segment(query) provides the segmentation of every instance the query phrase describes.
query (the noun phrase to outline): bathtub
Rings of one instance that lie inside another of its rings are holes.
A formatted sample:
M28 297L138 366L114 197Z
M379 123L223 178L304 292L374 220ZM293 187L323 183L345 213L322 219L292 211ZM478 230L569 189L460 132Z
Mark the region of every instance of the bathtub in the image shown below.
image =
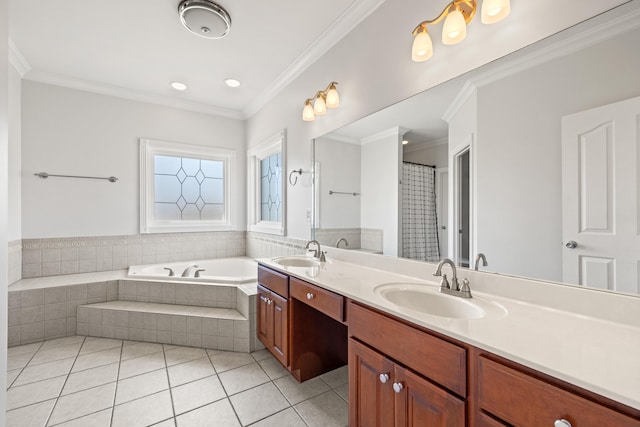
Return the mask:
M257 282L257 264L253 259L246 257L237 257L235 258L225 258L202 260L187 262L165 263L161 264L133 266L129 267L127 278L131 279L146 279L151 280L174 281L238 284ZM189 277L181 277L181 273L192 264L198 265L198 269L204 269L205 271L200 272L200 277L194 277L195 267L191 271ZM169 271L165 268L171 268L174 272L175 276L169 276Z

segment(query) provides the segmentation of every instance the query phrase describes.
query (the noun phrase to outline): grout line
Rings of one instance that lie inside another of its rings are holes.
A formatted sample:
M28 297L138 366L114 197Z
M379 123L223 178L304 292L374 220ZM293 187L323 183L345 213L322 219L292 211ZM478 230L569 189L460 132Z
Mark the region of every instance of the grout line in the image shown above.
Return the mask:
M115 409L116 403L115 405L116 400L119 382L119 377L122 361L122 356L124 348L124 340L119 340L121 341L120 350L120 357L118 363L118 369L116 375L116 384L114 392L113 401L111 409L111 414L109 424L111 426L113 425L113 421Z
M163 343L162 345L163 353L165 365L165 371L167 379L167 385L168 383L170 397L173 416L174 425L176 425L176 414L175 405L174 401L173 396L171 381L169 376L167 362L165 345Z

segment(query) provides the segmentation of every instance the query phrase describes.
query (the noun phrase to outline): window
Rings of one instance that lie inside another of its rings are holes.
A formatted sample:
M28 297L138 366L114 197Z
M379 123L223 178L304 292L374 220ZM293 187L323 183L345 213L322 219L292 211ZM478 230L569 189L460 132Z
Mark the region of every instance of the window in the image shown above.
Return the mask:
M284 235L285 213L285 191L283 174L286 170L283 152L285 152L286 134L284 129L248 151L249 186L248 215L249 223L248 227L250 231Z
M140 145L141 171L141 233L162 232L227 230L232 228L230 215L231 197L231 186L230 177L234 168L235 152L230 150L142 139Z

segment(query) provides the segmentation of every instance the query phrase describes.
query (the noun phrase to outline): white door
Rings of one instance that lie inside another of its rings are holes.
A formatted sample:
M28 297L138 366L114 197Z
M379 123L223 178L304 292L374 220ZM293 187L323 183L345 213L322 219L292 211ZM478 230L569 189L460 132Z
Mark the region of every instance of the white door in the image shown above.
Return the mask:
M640 263L640 211L638 163L640 163L640 97L562 117L562 151L563 237L563 278L565 282L591 287L631 293L640 293L639 281Z
M440 255L440 259L449 257L448 250L448 199L449 192L448 189L448 168L436 168L436 175L435 183L436 187L436 202L437 210L438 232Z

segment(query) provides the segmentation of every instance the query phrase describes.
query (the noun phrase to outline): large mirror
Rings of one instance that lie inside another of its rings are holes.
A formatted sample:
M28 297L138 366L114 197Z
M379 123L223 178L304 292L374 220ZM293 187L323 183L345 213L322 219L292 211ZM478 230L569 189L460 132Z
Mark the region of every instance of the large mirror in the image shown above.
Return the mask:
M433 262L446 256L462 266L489 271L633 294L640 293L640 174L638 168L640 161L640 2L631 2L494 62L371 115L314 140L315 194L314 237L323 244ZM484 267L480 254L485 254L489 266Z

